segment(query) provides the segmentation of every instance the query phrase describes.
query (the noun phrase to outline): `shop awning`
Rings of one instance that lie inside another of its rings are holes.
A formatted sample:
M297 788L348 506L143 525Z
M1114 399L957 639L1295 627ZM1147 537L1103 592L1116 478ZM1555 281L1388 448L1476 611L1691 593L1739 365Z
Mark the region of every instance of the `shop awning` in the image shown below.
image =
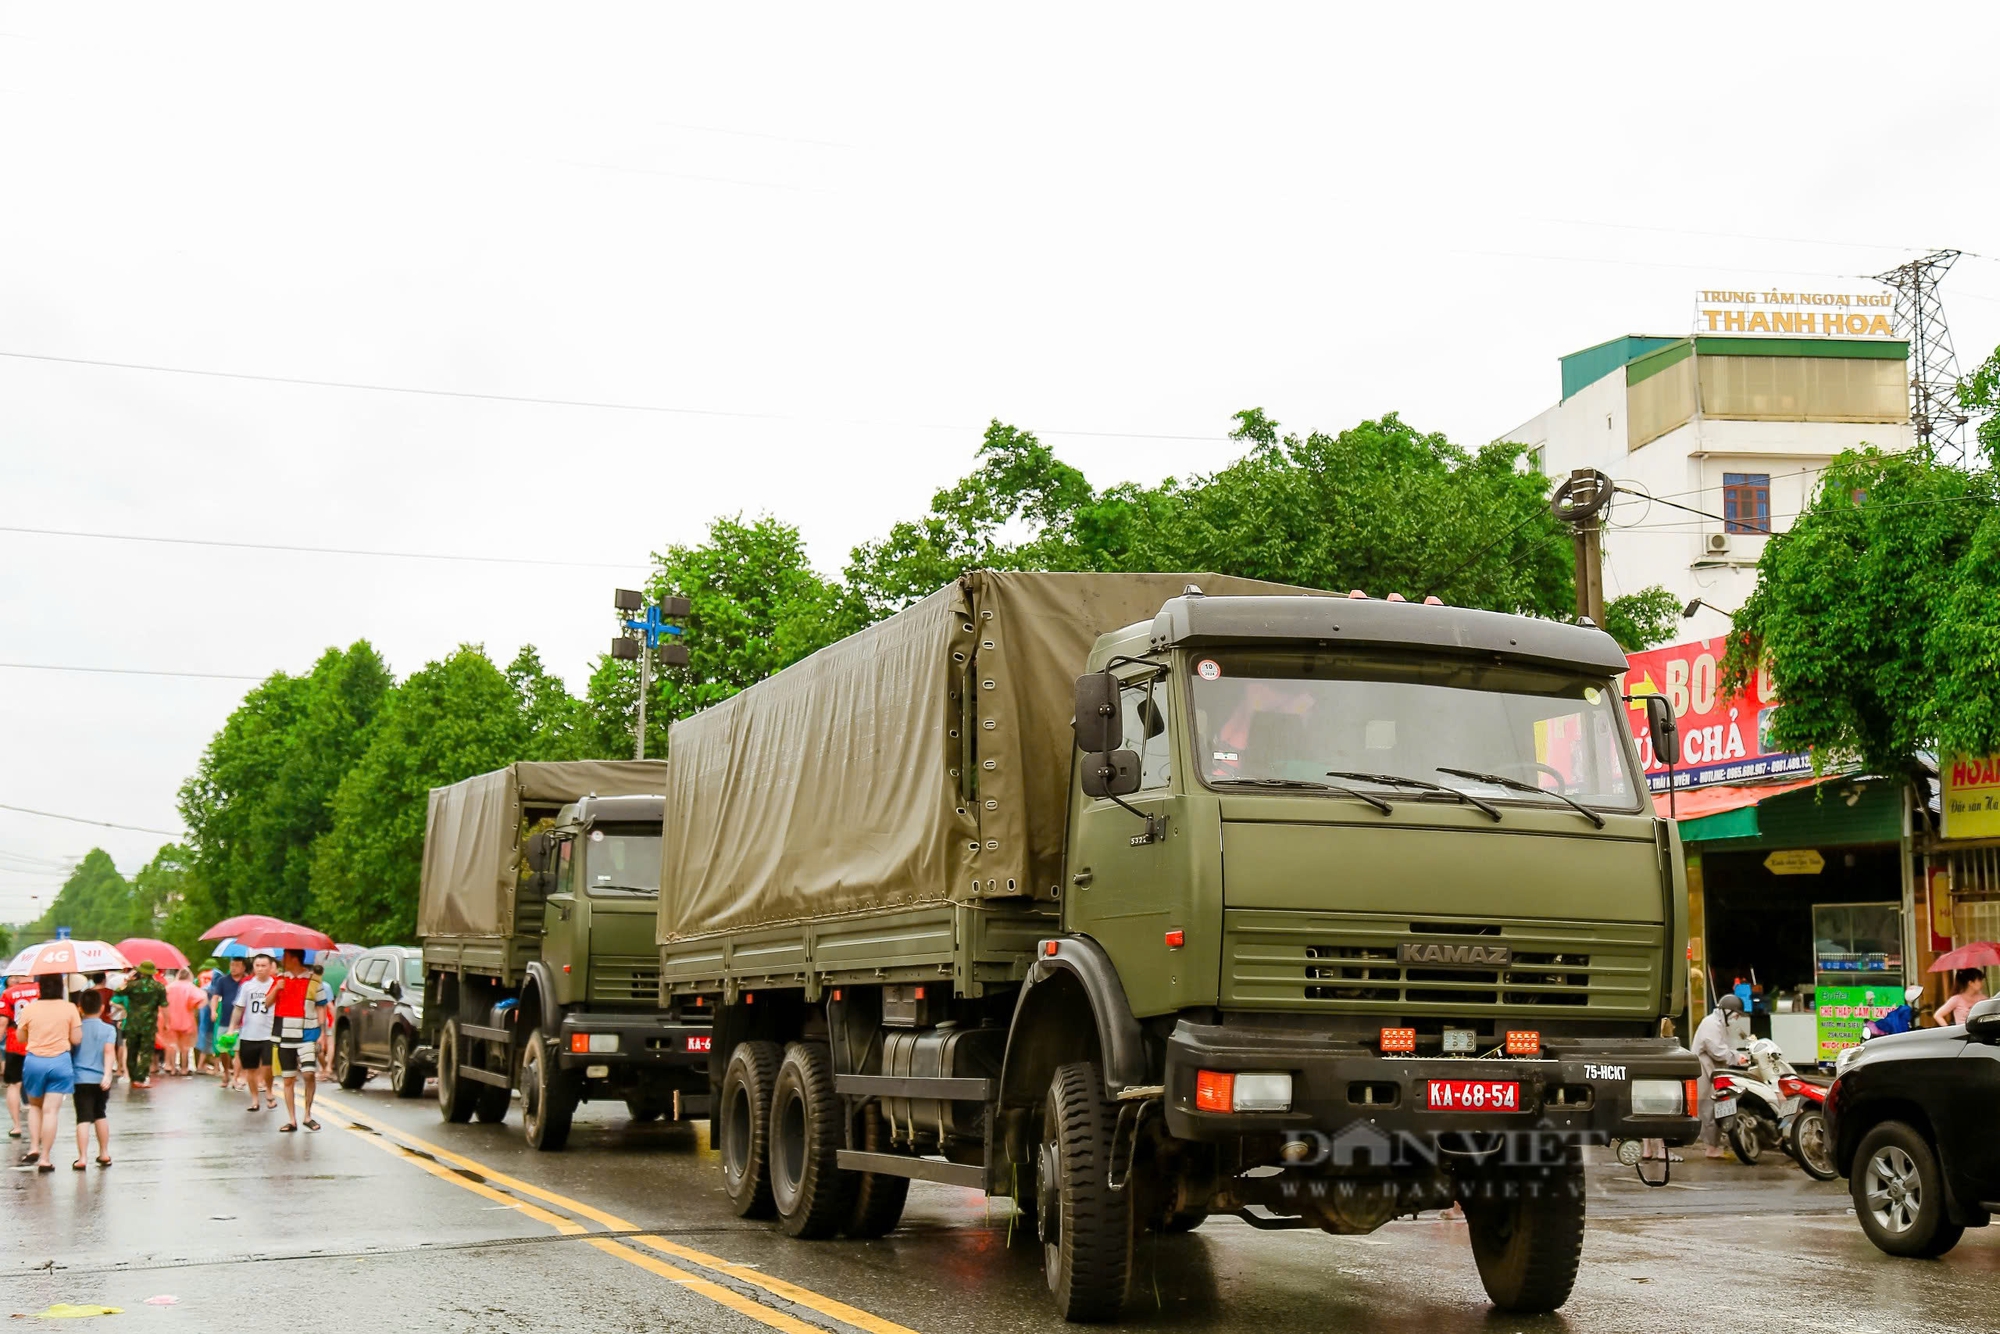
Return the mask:
M1681 790L1673 799L1673 814L1682 822L1707 817L1756 805L1767 798L1813 785L1820 779L1809 777L1769 783L1736 785L1722 784ZM1669 815L1669 794L1662 792L1653 795L1656 813L1661 816Z

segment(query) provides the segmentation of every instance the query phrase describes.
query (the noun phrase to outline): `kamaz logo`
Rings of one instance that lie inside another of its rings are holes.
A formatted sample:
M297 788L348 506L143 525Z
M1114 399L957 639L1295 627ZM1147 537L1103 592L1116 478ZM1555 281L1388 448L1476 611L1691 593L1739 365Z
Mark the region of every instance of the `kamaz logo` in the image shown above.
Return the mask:
M1404 965L1415 964L1450 968L1493 969L1509 967L1511 963L1511 948L1503 945L1464 945L1435 942L1402 942L1399 947L1398 961Z

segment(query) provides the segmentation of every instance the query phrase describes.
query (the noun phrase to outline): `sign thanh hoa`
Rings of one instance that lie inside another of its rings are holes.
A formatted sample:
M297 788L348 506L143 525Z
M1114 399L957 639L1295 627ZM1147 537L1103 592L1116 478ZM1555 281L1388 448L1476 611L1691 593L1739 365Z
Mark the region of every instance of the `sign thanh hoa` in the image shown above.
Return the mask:
M1682 788L1718 783L1741 782L1812 771L1810 755L1775 751L1766 743L1768 725L1778 703L1767 672L1758 672L1741 697L1725 699L1719 689L1720 665L1725 646L1721 640L1702 640L1629 655L1623 690L1626 695L1660 694L1667 698L1679 723L1680 742L1674 783ZM1643 700L1636 700L1627 707L1627 721L1637 742L1650 790L1666 791L1669 781L1667 760L1653 752Z
M1894 295L1888 292L1807 292L1772 290L1703 289L1698 291L1694 327L1695 335L1824 337L1896 339L1892 318Z
M2000 837L2000 756L1972 757L1960 755L1940 766L1943 836L1947 838L1971 838Z

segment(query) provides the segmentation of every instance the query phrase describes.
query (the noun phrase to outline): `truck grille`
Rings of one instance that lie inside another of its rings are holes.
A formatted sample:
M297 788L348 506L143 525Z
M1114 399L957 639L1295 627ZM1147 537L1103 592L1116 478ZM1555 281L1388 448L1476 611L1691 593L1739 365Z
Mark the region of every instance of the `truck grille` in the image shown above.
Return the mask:
M1401 1014L1441 1013L1483 1007L1521 1011L1649 1015L1657 1008L1662 929L1648 923L1554 923L1494 919L1473 923L1364 915L1232 910L1225 914L1224 1005L1338 1011L1379 1011L1386 1006ZM1400 963L1400 941L1455 937L1509 946L1511 961L1499 968L1453 968Z
M659 996L659 970L657 958L627 959L592 959L588 995L590 1001L608 1003L656 1003Z

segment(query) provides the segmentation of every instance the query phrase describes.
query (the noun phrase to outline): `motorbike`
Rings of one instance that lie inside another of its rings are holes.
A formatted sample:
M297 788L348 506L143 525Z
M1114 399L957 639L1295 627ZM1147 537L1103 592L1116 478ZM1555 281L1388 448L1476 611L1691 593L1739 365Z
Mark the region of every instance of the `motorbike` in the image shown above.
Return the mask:
M1747 1065L1713 1075L1717 1120L1738 1160L1753 1165L1769 1149L1782 1150L1817 1180L1831 1180L1837 1175L1824 1119L1825 1086L1801 1077L1770 1039L1758 1039L1749 1046Z

